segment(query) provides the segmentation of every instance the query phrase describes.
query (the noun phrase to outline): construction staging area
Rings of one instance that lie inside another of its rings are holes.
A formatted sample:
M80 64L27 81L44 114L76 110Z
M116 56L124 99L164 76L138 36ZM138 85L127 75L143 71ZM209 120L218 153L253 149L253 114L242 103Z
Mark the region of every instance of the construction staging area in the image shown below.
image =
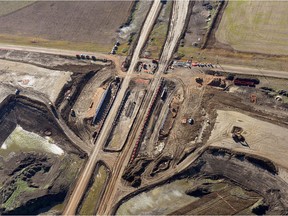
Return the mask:
M179 46L186 50L184 32L196 28L200 31L186 35L193 41L201 37L199 44L203 43L205 30L204 16L210 26L215 12L221 14L221 3L181 1L152 1L141 28L134 38L127 57L96 53L77 54L73 51L6 45L0 45L0 214L7 214L120 215L152 215L243 214L288 214L288 164L287 160L288 126L288 91L286 71L266 71L270 75L265 77L265 71L230 65L226 71L226 65L196 62L192 57L188 60L179 60ZM157 36L166 38L157 59L147 59L142 53L152 45L151 36L155 26L168 25L165 35ZM202 31L191 17L196 14L201 21ZM137 14L143 6L134 4L133 13ZM133 17L125 26L128 33ZM207 36L209 45L214 36Z

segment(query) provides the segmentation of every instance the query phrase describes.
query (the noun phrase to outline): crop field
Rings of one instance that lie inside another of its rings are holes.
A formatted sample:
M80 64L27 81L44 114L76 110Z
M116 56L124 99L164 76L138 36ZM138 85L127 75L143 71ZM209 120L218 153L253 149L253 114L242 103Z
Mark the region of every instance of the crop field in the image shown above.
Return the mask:
M288 15L287 10L288 2L282 1L229 1L224 13L218 29L215 34L217 40L222 43L230 45L234 49L240 51L247 52L282 55L287 55L288 47L288 40L287 36L288 32Z
M34 2L35 1L1 1L0 16L6 15L12 12L14 12L27 6L28 6Z
M42 2L36 2L28 6L4 16L0 16L0 42L9 43L13 43L29 45L44 45L59 48L65 47L68 44L70 49L74 46L78 49L87 49L88 45L93 46L98 50L103 52L109 51L115 41L119 27L127 21L133 1L109 1L67 2ZM9 37L13 35L13 40ZM76 44L69 44L73 42Z

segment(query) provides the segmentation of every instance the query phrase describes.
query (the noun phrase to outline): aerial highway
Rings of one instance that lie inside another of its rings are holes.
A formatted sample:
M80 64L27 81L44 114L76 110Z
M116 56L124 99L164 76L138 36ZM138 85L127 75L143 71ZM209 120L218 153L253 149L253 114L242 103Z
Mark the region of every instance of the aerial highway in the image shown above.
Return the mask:
M75 187L72 193L63 213L65 215L71 215L75 214L78 206L85 191L88 184L97 161L97 156L99 152L102 148L106 140L108 129L111 127L119 107L130 81L130 76L133 72L136 64L139 58L140 52L146 41L158 15L161 7L161 1L154 1L154 2L146 19L140 35L140 37L136 48L134 52L130 67L127 73L127 75L124 79L121 88L105 122L102 131L99 136L94 148L88 160L79 177Z
M134 139L139 134L142 127L144 123L144 118L143 118L146 113L147 109L152 103L151 99L156 93L155 89L156 89L160 82L161 76L166 69L175 49L177 44L180 39L184 27L188 12L188 7L189 1L175 1L173 5L173 9L169 32L164 47L159 63L159 67L151 84L148 91L148 95L145 100L142 106L142 112L139 117L137 123L132 130L133 130L132 134L121 153L120 154L115 166L112 171L112 174L101 201L97 214L103 215L112 214L113 207L117 202L117 193L121 184L121 179L125 168L129 162L134 146Z
M269 70L261 68L252 68L239 66L233 65L224 65L220 64L222 65L217 66L217 68L212 69L216 71L220 71L238 74L253 75L268 77L285 78L287 79L288 77L288 69L287 71L283 71Z
M159 67L152 79L152 81L147 90L147 95L144 100L142 109L138 116L137 121L125 146L115 160L115 166L111 167L111 176L105 189L97 214L111 214L114 206L123 196L118 196L121 191L121 177L129 161L135 143L135 139L139 134L144 122L144 118L147 108L152 104L151 99L155 95L155 90L160 83L163 72L165 72L184 30L186 19L187 20L189 1L174 1L169 30L162 54L159 60ZM143 47L148 39L155 22L158 17L161 8L161 4L160 0L155 0L152 5L141 31L139 39L131 60L130 66L124 78L120 89L99 136L94 147L90 144L86 144L72 132L61 118L57 120L58 123L68 137L80 148L89 155L87 162L83 168L77 180L75 187L72 192L65 207L63 214L68 215L76 214L77 209L81 200L85 193L96 164L99 160L103 146L108 136L109 129L111 128L119 107L131 80L136 75L133 74ZM269 70L261 68L252 68L234 65L219 65L209 70L220 71L231 73L282 78L288 78L288 71L283 71ZM28 46L24 46L0 44L0 49L6 49L38 52L62 55L75 56L75 51L53 49ZM178 172L188 167L208 146L204 145L192 154L180 164L165 173L165 178L173 176ZM97 53L97 57L111 59L116 65L117 70L120 71L120 67L119 60L117 56L108 55ZM142 187L156 183L162 180L163 177L159 176L152 180L143 178ZM26 95L48 104L48 100L38 95ZM95 55L95 53L87 52L82 51L85 53Z

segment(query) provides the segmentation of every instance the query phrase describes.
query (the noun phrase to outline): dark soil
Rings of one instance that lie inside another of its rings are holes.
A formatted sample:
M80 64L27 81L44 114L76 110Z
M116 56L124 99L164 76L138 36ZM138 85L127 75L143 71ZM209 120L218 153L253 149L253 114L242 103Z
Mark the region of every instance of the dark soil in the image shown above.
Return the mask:
M71 185L75 179L78 169L81 164L81 158L85 155L73 145L65 135L54 119L53 114L49 111L45 105L39 102L31 100L22 96L9 95L0 106L0 142L3 143L18 124L25 130L36 133L41 136L45 136L48 132L52 139L67 153L61 157L50 153L30 151L10 153L8 157L0 157L0 181L2 186L0 189L0 203L1 204L0 214L35 214L41 208L53 205L54 203L63 201ZM8 210L5 206L8 200L18 188L19 182L27 182L28 191L21 192L21 196L13 197L12 207L10 203Z
M115 213L120 204L141 192L150 190L156 187L179 179L190 178L200 179L203 178L207 179L208 178L216 180L219 179L223 179L230 184L239 186L246 190L247 193L251 195L251 199L244 200L242 199L240 203L236 196L230 196L225 189L218 194L212 191L210 192L209 185L205 184L186 192L190 195L202 197L201 199L192 203L181 209L175 210L174 214L184 214L184 212L188 213L192 210L200 206L204 206L209 201L214 199L220 195L227 198L236 210L227 208L227 203L222 202L221 206L214 206L211 208L205 208L203 214L209 215L218 213L227 214L231 214L239 212L255 203L259 197L263 197L263 204L253 209L253 212L257 214L287 214L288 202L288 184L279 177L275 165L266 159L249 155L240 154L223 149L215 148L209 148L186 170L169 179L155 185L151 185L134 192L121 200L114 208ZM251 158L254 158L252 162Z

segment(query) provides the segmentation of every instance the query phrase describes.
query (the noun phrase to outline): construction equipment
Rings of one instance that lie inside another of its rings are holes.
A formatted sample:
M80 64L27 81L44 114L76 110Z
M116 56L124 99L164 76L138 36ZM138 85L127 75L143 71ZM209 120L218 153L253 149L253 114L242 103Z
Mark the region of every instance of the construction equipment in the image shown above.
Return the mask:
M203 81L203 78L196 77L195 81L198 83L202 85Z
M233 126L231 133L232 133L232 137L235 142L244 142L245 140L244 136L242 134L243 130L242 128L237 126Z
M256 103L257 102L257 98L256 94L251 94L250 97L250 102L252 103Z

